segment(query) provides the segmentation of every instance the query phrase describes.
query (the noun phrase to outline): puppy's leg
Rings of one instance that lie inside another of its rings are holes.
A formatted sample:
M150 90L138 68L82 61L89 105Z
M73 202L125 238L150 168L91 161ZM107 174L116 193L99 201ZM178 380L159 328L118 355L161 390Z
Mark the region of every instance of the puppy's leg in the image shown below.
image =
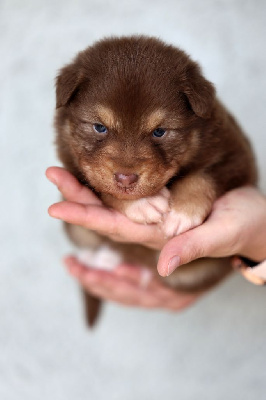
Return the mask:
M189 175L175 182L171 188L170 211L164 215L164 220L162 224L162 229L166 237L170 238L195 227L200 225L211 212L212 205L216 197L215 185L210 177L203 173L199 173L197 174Z
M81 290L83 298L84 308L84 312L87 324L90 328L94 327L96 324L100 316L103 303L99 298L94 296L89 293L85 289L81 288Z
M102 244L101 246L93 250L88 248L79 251L78 255L78 259L82 264L91 268L100 269L104 269L110 271L122 262L122 255L117 251L116 251L106 244ZM103 303L100 299L92 295L87 291L82 288L82 292L84 301L84 308L86 320L89 326L92 327L95 325L100 315Z
M81 248L91 248L95 249L100 246L103 240L100 236L80 226L64 223L65 230L70 238L74 243L76 245ZM93 327L97 322L101 313L102 306L102 302L99 298L92 295L85 290L81 286L81 291L83 296L84 310L86 320L89 327Z

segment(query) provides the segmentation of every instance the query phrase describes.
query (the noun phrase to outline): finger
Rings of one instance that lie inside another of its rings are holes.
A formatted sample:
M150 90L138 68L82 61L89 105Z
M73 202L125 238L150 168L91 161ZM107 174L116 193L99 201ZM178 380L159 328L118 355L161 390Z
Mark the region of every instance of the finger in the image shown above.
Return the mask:
M112 301L124 305L145 308L159 308L160 304L156 296L148 292L140 292L140 289L128 283L119 281L108 282L108 286L101 281L99 284L95 284L89 287L85 281L85 287L89 292L98 297L101 297L102 299Z
M153 272L149 269L145 267L136 265L128 264L121 264L115 268L114 272L117 276L126 278L127 279L143 288L152 287L157 284L157 280Z
M56 185L63 196L66 200L86 204L101 204L100 199L87 187L79 183L77 179L73 175L63 168L59 167L51 167L46 170L46 175L49 180Z
M105 270L90 268L81 264L75 257L69 256L64 259L64 262L70 274L77 279L82 286L91 292L96 290L94 289L100 286L105 289L104 290L109 292L112 287L112 281L108 278L112 278L112 273Z
M93 230L114 232L115 230L116 221L114 216L114 212L108 209L101 206L95 205L88 206L88 205L78 203L69 201L65 201L56 203L49 207L48 211L50 216L57 218L76 225L81 225L85 227Z
M153 307L157 306L159 308L163 308L169 310L175 311L179 311L186 308L194 303L203 294L199 293L189 293L179 292L167 286L160 280L149 270L146 268L126 264L122 264L113 271L118 275L122 277L126 277L137 284L142 288L141 280L143 271L148 271L150 274L150 280L146 287L156 300L156 303L153 299Z
M56 203L49 207L48 211L50 216L57 218L69 223L82 226L105 235L114 237L121 240L133 242L148 242L151 238L156 241L156 240L160 241L160 232L151 225L142 225L129 220L122 214L113 210L100 205L90 205L80 204L68 201L62 201L64 202Z
M181 296L175 296L175 298L171 297L168 301L165 301L165 309L173 311L181 311L189 307L198 300L201 295L202 297L202 294L187 294L183 293L179 295Z
M89 268L83 266L73 257L67 257L64 261L71 275L75 277L84 288L92 294L102 298L102 299L114 301L122 304L149 308L160 307L159 300L152 292L144 290L138 285L105 271L89 269Z
M213 218L213 219L208 220L200 226L175 237L166 243L161 252L158 263L158 271L161 276L168 276L180 265L188 263L198 258L205 257L225 257L230 255L237 251L237 243L239 239L234 229L233 225L224 220L217 219Z
M143 267L124 264L120 264L114 271L115 274L121 277L124 277L130 280L141 288L144 288L155 295L160 302L162 308L163 307L168 308L168 303L173 302L173 298L174 300L182 303L192 296L191 294L183 293L179 293L175 290L165 285L161 279L155 275L148 269ZM145 273L144 276L144 285L143 282L143 272L148 274L148 279L145 283Z
M71 275L78 279L80 284L91 293L103 299L113 301L120 304L148 308L161 308L173 311L179 311L187 307L197 300L201 294L194 294L178 292L170 288L166 287L163 283L159 282L158 286L144 290L138 285L118 278L110 273L103 271L96 271L83 266L77 261L75 257L66 257L65 262ZM121 265L120 271L123 271L122 276L128 272L131 274L131 278L137 281L137 276L135 273L138 268L127 265Z

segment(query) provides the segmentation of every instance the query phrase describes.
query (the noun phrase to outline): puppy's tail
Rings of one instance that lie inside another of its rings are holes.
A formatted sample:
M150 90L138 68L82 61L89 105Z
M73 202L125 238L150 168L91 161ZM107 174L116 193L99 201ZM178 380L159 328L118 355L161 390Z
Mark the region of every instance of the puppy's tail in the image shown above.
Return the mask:
M97 324L99 317L100 316L103 302L98 298L90 294L82 288L83 299L84 303L84 309L86 321L89 327L92 328Z

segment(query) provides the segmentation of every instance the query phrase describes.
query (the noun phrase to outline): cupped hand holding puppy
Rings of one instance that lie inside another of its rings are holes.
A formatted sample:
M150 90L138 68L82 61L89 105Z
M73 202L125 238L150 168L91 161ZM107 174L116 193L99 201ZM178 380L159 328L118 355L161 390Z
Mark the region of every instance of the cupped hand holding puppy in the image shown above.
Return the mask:
M120 264L111 272L104 270L97 270L86 267L79 263L75 257L68 257L64 260L70 274L77 279L80 285L91 294L102 299L112 301L129 306L145 308L159 308L174 311L182 310L194 303L201 294L195 294L180 292L176 291L165 285L151 271L135 265Z
M202 225L173 238L166 243L163 233L156 224L146 225L141 225L131 221L116 211L104 207L99 199L87 188L83 186L68 172L62 168L52 167L47 170L47 176L49 180L55 183L66 200L53 205L49 209L49 214L53 217L94 230L109 237L113 240L140 243L153 248L162 249L158 265L159 275L166 276L173 272L179 265L187 263L199 257L223 257L238 254L260 261L266 258L265 238L266 234L266 199L256 188L246 187L236 189L226 194L215 202L211 215ZM165 287L156 277L152 277L150 283L145 290L139 285L141 277L141 271L131 266L121 265L113 273L85 270L74 257L66 258L66 263L72 275L76 277L84 287L101 297L127 304L152 307L162 307L170 309L180 309L187 306L197 299L198 295L182 294Z
M55 184L63 196L65 201L54 204L48 209L51 216L73 224L80 225L110 238L115 241L123 242L140 243L155 249L161 249L166 242L162 232L156 224L140 224L132 221L116 210L105 207L97 196L90 190L78 182L75 177L63 168L57 167L49 167L46 173L48 179Z
M158 270L160 275L165 276L172 273L179 265L185 264L195 259L203 257L225 257L235 255L241 255L259 262L266 259L266 248L265 244L266 232L266 197L255 188L247 186L230 191L221 197L214 203L211 214L203 224L172 239L163 247L158 264Z

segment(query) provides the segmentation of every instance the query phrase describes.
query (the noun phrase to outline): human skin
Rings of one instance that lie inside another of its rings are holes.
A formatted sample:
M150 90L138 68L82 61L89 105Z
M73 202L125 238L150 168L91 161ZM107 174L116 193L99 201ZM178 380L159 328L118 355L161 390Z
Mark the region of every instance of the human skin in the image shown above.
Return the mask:
M65 200L49 207L49 213L52 217L93 230L116 241L123 242L140 243L144 245L161 251L157 268L160 275L165 276L169 275L179 266L201 257L224 257L237 254L250 258L259 262L266 259L266 197L255 188L251 187L244 187L232 190L217 200L208 219L200 226L175 237L167 242L157 224L143 225L132 222L119 212L106 208L98 198L86 187L82 185L68 172L64 169L59 167L49 167L46 172L47 178L57 186ZM113 272L102 271L86 268L73 257L66 257L65 263L71 275L76 278L85 289L101 298L115 301L124 304L152 308L163 308L171 310L180 310L192 304L200 295L180 293L167 287L154 275L149 277L149 283L144 286L140 284L143 276L143 269L138 266L120 264Z

